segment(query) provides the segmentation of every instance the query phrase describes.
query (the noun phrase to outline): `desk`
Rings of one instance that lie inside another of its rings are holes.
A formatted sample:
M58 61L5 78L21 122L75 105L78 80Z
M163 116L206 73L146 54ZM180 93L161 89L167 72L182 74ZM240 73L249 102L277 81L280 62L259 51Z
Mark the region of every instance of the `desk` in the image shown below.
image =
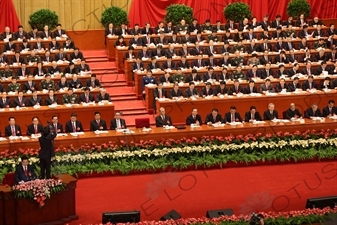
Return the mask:
M69 175L66 174L62 175L57 175L56 178L61 179L66 186L65 190L59 193L51 195L51 198L46 201L46 205L41 209L37 203L27 199L16 199L10 187L0 186L0 209L1 213L0 218L0 224L3 225L23 224L27 225L44 224L63 224L72 220L78 219L78 216L76 215L75 192L77 180L73 177Z
M49 43L53 42L51 38L48 39L43 39L42 38L41 43L43 43L45 47L46 45L48 50L49 46ZM60 42L60 46L63 46L63 44L66 40L66 38L57 38L56 40L59 44ZM15 43L17 48L16 50L20 50L20 46L22 42L22 41L15 40L14 43ZM28 43L30 43L30 45L32 45L36 43L37 41L37 39L27 39ZM4 43L4 41L0 41L0 49L3 50L4 50L5 41Z
M270 133L274 134L280 131L285 132L293 132L297 131L304 132L311 129L321 130L322 129L335 129L337 124L336 120L329 119L327 118L324 122L314 121L306 118L304 124L298 122L280 123L275 123L267 121L266 124L255 125L251 123L242 124L234 127L229 125L222 127L214 128L213 126L203 125L198 128L194 128L186 127L186 129L180 130L176 129L170 130L166 130L163 128L154 128L149 132L144 132L140 129L131 129L136 133L124 135L122 132L110 131L106 134L101 134L97 135L93 132L85 132L85 134L75 137L69 135L65 137L57 137L55 140L55 144L56 148L62 146L67 148L69 146L76 148L86 144L90 145L94 143L98 145L111 142L117 144L121 144L121 141L130 143L133 142L137 143L143 140L149 140L160 141L164 139L173 139L190 138L194 137L199 138L209 135L216 136L241 135L261 133L263 134ZM39 149L39 143L35 138L34 140L20 141L22 140L14 141L4 141L0 142L0 152L8 149L11 151L16 151L20 148L24 149L28 148Z
M70 120L71 113L77 113L78 119L82 123L84 130L88 131L90 128L90 121L94 119L94 112L98 111L101 112L102 119L109 121L114 117L114 105L106 103L100 107L98 104L89 104L89 106L78 105L74 105L71 107L67 107L64 105L59 105L55 108L51 108L47 106L42 106L36 110L32 107L24 107L18 110L15 108L8 108L0 110L0 117L2 118L0 121L0 127L1 131L4 131L4 127L8 125L8 118L13 115L16 119L16 124L20 125L22 133L26 133L27 127L32 123L31 120L33 116L37 116L39 119L41 124L47 125L47 121L51 121L53 115L57 115L59 117L59 121L65 129L65 123Z
M27 65L27 67L30 71L32 75L34 73L34 69L37 68L37 64L33 64L31 65ZM64 70L68 65L67 61L62 63L58 64L58 67L60 67L61 71L65 71ZM9 69L13 70L14 75L16 75L17 70L21 68L20 66L16 66L10 65ZM43 63L43 65L42 65L47 71L48 74L48 70L52 65L51 61L50 63ZM0 70L3 70L4 68L5 67L0 65ZM81 64L77 62L76 64L75 62L75 66L77 66Z
M337 90L332 90L329 92L325 93L321 91L311 94L307 92L303 92L299 94L292 93L282 94L278 94L275 96L269 96L263 95L260 97L253 97L249 95L243 95L242 97L230 96L226 96L222 99L218 97L214 97L210 99L200 98L196 100L184 99L178 101L174 100L161 101L156 101L156 108L164 107L166 109L166 113L171 117L173 124L185 124L187 115L188 117L191 113L193 108L197 108L204 122L206 115L210 113L213 108L217 108L222 117L228 112L231 106L236 106L236 111L240 113L241 117L249 110L250 106L255 105L261 116L263 116L264 111L268 109L268 103L275 103L275 109L278 113L279 117L282 117L282 112L287 110L291 103L295 103L298 110L303 114L306 109L310 107L313 103L317 103L319 108L321 109L327 105L330 99L336 99L337 95Z

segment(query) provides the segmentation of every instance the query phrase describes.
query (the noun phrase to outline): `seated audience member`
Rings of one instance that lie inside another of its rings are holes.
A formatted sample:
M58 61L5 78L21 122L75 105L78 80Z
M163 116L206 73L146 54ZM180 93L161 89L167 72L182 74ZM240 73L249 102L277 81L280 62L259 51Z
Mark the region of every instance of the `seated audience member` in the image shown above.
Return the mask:
M158 62L157 63L157 58L153 56L152 58L151 56L151 61L148 65L148 70L155 70L160 69L160 66Z
M14 33L14 37L16 40L19 39L23 40L27 39L27 32L25 31L24 30L22 25L19 25L18 27L18 31Z
M241 93L245 92L244 91L244 90L240 84L239 80L235 79L237 80L234 80L234 85L229 88L228 94L231 95L235 95Z
M302 90L305 91L309 91L313 89L316 89L316 81L315 83L313 75L309 75L311 76L308 76L308 80L304 81L302 84Z
M200 82L202 79L200 75L198 74L196 69L192 69L192 73L191 74L187 76L186 82Z
M32 124L28 125L26 135L31 136L29 135L36 134L42 134L43 130L43 126L39 123L39 121L38 117L34 116L32 119Z
M242 68L241 66L237 66L236 70L232 73L232 80L237 80L242 79L240 80L245 80L247 79L244 73L243 74Z
M94 95L90 93L90 89L89 87L85 87L84 89L84 93L80 95L79 101L81 102L79 103L87 103L94 102Z
M42 105L42 101L41 97L37 95L37 91L36 89L32 91L32 95L28 100L27 105L30 106L38 106Z
M335 106L335 102L334 100L330 100L329 99L328 104L327 106L323 108L322 112L322 116L324 117L333 116L337 114L337 107Z
M78 99L77 95L73 93L73 89L71 88L69 88L68 91L68 93L63 95L62 99L62 103L65 104L76 104L78 103Z
M17 76L20 77L26 77L30 74L30 70L27 68L27 64L26 63L22 63L21 66L21 68L17 70Z
M168 56L166 61L163 62L162 66L162 70L166 71L169 70L175 70L176 68L175 62L172 61L172 57L170 56Z
M111 120L110 125L110 130L122 129L126 129L127 128L125 120L121 118L121 112L117 111L116 110L114 119Z
M83 71L81 72L87 72L91 71L89 66L90 65L86 64L86 62L85 58L82 58L81 61L80 65L78 67L79 72Z
M199 95L198 91L195 87L195 83L194 82L190 82L189 85L189 89L188 87L185 91L185 96L186 98L195 97L199 97Z
M53 89L53 90L55 89L55 85L53 80L51 80L51 76L50 74L46 74L45 77L45 79L41 81L40 88L42 90L48 90Z
M250 109L250 111L246 112L245 115L245 122L251 122L258 121L262 121L262 117L261 116L257 110L255 106L251 106Z
M181 56L181 60L178 62L177 67L179 68L190 69L191 67L190 63L186 60L186 56L182 55L184 56Z
M258 93L257 92L257 87L255 86L255 82L252 80L250 80L248 86L244 88L244 94Z
M30 56L29 54L26 58L26 62L29 63L35 63L35 64L39 62L41 62L41 60L39 56L37 54L36 56L36 51L34 50L32 50Z
M48 25L45 25L43 29L44 30L40 32L41 37L46 40L47 39L51 38L52 34L50 30L49 29Z
M49 44L49 49L52 50L56 50L60 48L60 43L56 41L56 38L52 38L52 40Z
M5 65L9 63L7 55L5 55L5 54L1 49L0 52L0 64L5 64Z
M165 98L166 96L166 91L163 87L163 83L159 82L158 81L157 88L153 89L153 95L155 100L162 99L160 98Z
M0 94L2 95L0 101L0 108L9 108L11 104L11 101L9 97L7 97L7 92L4 92L4 91Z
M72 62L70 62L68 66L64 69L64 74L78 74L79 72L79 67L76 67L74 63Z
M79 48L76 47L74 50L75 51L71 53L70 56L70 61L73 61L74 59L77 60L82 60L80 59L84 58L82 52L80 52Z
M283 78L281 78L279 82L276 86L276 92L278 93L283 91L287 92L285 91L288 91L288 86L285 82L285 79Z
M262 72L258 70L257 65L254 64L252 67L252 69L247 71L247 76L246 74L247 79L256 78L261 78L261 73L259 72Z
M107 91L105 89L101 89L99 94L97 94L96 98L96 102L106 101L111 102L111 99L109 94L105 92Z
M285 70L285 66L282 64L280 64L279 67L280 68L276 71L275 78L279 78L283 76L284 77L288 77L288 72L289 71Z
M4 50L5 52L8 51L14 52L16 49L16 44L13 42L16 41L12 38L9 38L7 43L4 44Z
M165 74L159 77L159 81L164 84L167 84L174 83L174 82L173 78L169 72L166 72Z
M67 36L65 43L63 43L63 48L68 49L72 49L76 50L76 48L74 42L68 37Z
M17 93L17 92L21 91L21 86L18 82L17 84L17 79L19 79L15 76L13 76L10 84L8 84L8 92L13 92Z
M72 113L69 121L67 123L66 121L65 128L65 132L68 133L72 133L81 132L85 131L83 129L82 123L78 120L77 119L77 115L76 113Z
M48 70L48 73L51 74L58 74L62 72L60 67L58 66L56 61L54 61L53 60L52 65Z
M128 49L128 53L127 51L124 55L124 59L127 60L131 60L136 58L136 55L134 51L134 47L133 46L129 46Z
M79 80L78 75L74 74L71 80L68 82L69 88L76 88L74 89L82 88L82 83L80 79Z
M229 53L228 52L224 53L223 59L222 57L220 60L220 66L225 67L229 67L227 66L232 65L232 61L229 56Z
M285 51L282 50L279 55L276 56L274 60L275 63L285 63L283 64L289 63L288 59L286 55Z
M61 78L57 85L58 90L62 89L66 89L69 88L69 82L67 80L65 75L61 75Z
M54 59L51 57L50 52L49 50L46 50L44 56L42 56L41 60L42 62L51 63Z
M289 109L286 110L285 115L285 119L292 119L292 118L296 119L302 117L302 115L298 109L296 109L296 107L294 103L291 103Z
M330 77L325 77L324 81L321 83L321 90L332 89L334 88L331 82Z
M311 67L311 63L312 62L308 61L306 63L306 69L305 67L302 71L302 74L309 76L314 75L314 71Z
M203 82L211 81L216 80L216 74L214 72L214 68L210 66L209 68L208 66L208 70L203 76Z
M218 74L218 81L225 81L230 79L230 75L228 71L227 67L223 67L221 73Z
M170 98L173 99L179 98L183 96L181 89L179 87L178 83L174 83L173 88L170 92Z
M156 122L156 127L171 126L172 126L172 124L171 117L165 114L165 108L163 107L162 106L159 110L159 114L156 118L155 120Z
M32 48L30 43L29 43L27 39L24 39L21 44L20 47L20 51L26 50L28 50L26 51L31 50L31 48Z
M134 37L130 40L129 45L129 49L128 49L129 51L131 46L134 50L134 48L133 46L142 46L143 44L143 42L142 38L139 37L139 33L134 34Z
M274 72L271 68L270 69L271 65L270 63L266 63L265 66L265 68L261 71L260 75L261 73L261 79L267 79L265 78L273 79L274 77Z
M48 97L45 98L45 103L43 104L48 105L57 104L58 100L57 96L55 96L54 91L53 89L49 89L48 93Z
M4 70L0 70L0 74L1 78L6 78L13 77L14 73L13 74L13 69L12 71L7 63L4 67Z
M204 97L210 96L214 96L215 94L215 93L212 87L212 83L211 82L207 82L205 87L203 87L201 91L201 95Z
M268 111L267 109L264 113L264 120L269 120L278 119L278 113L275 109L275 105L273 103L269 103L268 106Z
M34 70L33 75L41 76L45 76L43 75L47 74L47 70L46 69L42 67L42 63L40 61L37 65L37 66Z
M289 50L289 53L287 57L289 61L289 63L297 63L301 60L299 60L299 56L295 55L294 49L290 49L292 50Z
M300 89L299 78L297 77L295 77L292 82L288 84L288 88L287 91L289 92L293 92L297 90L295 89Z
M103 130L107 130L107 126L106 121L101 119L101 113L99 112L95 112L94 115L94 120L90 121L90 131Z
M66 53L65 54L64 49L65 48L61 47L59 48L59 52L55 54L55 61L68 61L68 57Z
M327 73L331 72L330 71L330 70L327 65L327 62L326 61L322 61L320 66L316 69L315 74L316 75L324 75L324 72Z
M13 63L11 64L18 63L16 64L24 63L25 61L23 57L21 55L19 51L16 51L14 57L13 55L11 62Z
M23 95L23 91L19 91L18 94L18 96L14 98L13 102L13 106L16 107L25 107L26 105L26 99Z
M206 63L203 59L203 58L202 54L198 54L200 55L197 55L197 59L193 61L193 67L202 68L200 67L205 67L206 65Z
M33 27L32 29L28 34L28 38L32 40L33 39L37 39L38 35L39 35L38 28L37 27Z
M206 116L205 120L205 124L210 125L217 123L222 123L223 121L222 117L221 116L218 112L218 109L214 108L213 108L211 113Z
M147 72L146 76L143 76L142 81L142 86L143 94L145 94L145 85L147 85L151 83L152 84L156 84L156 79L153 75L152 77L152 71L150 70L148 71Z
M97 88L101 88L101 86L100 81L96 78L96 74L91 74L91 76L88 80L87 78L86 85L88 87Z
M136 58L136 60L132 65L132 71L135 72L139 70L139 71L143 71L144 69L144 65L142 61L141 62L141 58Z
M319 108L318 107L317 103L315 103L305 111L305 118L320 117L322 116L322 114Z
M236 108L235 106L231 106L230 109L230 111L224 115L224 123L241 122L243 121L239 113L237 111L236 113Z
M17 166L15 171L14 178L16 184L21 184L25 182L33 180L36 178L36 174L33 166L29 164L29 160L27 156L22 156L20 165Z
M37 86L36 82L33 81L34 77L33 75L29 75L28 77L28 81L25 82L23 86L23 90L24 92L37 90Z
M265 84L264 82L260 87L260 92L264 94L269 93L273 93L275 92L273 84L271 84L271 80L268 78L265 80Z
M66 35L66 32L63 28L62 30L62 25L61 24L57 24L56 30L54 32L54 36L52 37L63 37L61 36Z
M142 59L145 58L149 58L151 57L151 53L148 49L146 45L143 45L142 50L138 52L138 58Z
M8 122L9 120L9 125L5 127L5 135L6 137L15 136L22 136L22 134L20 126L15 123L15 118L13 117L9 117Z
M105 30L105 36L112 35L110 36L117 35L116 32L115 28L114 27L113 23L109 23L107 28ZM134 34L136 33L131 33ZM138 27L139 29L139 26Z
M228 94L228 90L226 86L226 82L222 80L221 82L220 80L220 85L217 87L215 91L217 96L224 95Z
M191 115L189 115L186 119L186 125L193 125L191 124L199 126L202 125L202 121L201 117L198 113L198 111L195 107L194 109L193 107Z
M52 122L51 126L52 125L54 129L54 133L61 133L65 132L63 130L63 126L62 124L58 122L58 116L54 115L52 117Z

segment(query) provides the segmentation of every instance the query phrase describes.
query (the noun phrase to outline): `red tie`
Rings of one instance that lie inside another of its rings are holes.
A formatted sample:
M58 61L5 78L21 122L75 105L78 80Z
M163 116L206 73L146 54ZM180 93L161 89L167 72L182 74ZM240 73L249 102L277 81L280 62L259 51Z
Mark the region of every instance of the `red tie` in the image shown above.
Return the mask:
M231 114L231 122L235 122L235 119L233 114Z
M94 89L95 85L95 81L92 81L92 86Z
M28 175L27 166L24 166L24 172L26 177L28 177Z
M76 132L76 127L74 123L72 123L73 132Z
M201 67L201 61L200 60L198 61L199 67Z
M56 134L57 132L57 124L54 124L54 128Z
M16 136L15 128L16 127L12 126L12 136Z
M89 101L89 99L87 95L86 97L86 103L90 102Z
M34 126L34 133L37 134L38 132L37 128L38 127Z
M308 76L312 75L311 74L310 69L308 69Z
M254 114L251 114L251 119L254 120Z
M235 90L236 88L236 93L238 93L238 88L236 86Z

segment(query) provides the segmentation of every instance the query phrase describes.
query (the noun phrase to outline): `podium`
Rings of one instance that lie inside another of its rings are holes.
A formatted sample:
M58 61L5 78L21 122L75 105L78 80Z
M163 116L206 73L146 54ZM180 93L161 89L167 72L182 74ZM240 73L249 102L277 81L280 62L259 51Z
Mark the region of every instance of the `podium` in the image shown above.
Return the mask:
M45 206L41 208L36 202L26 199L20 199L14 198L14 193L12 192L10 187L2 186L0 188L0 225L47 225L62 224L79 218L76 214L75 197L75 192L77 179L67 174L63 175L57 175L56 177L61 180L66 186L65 190L59 193L51 195L50 199L47 199Z

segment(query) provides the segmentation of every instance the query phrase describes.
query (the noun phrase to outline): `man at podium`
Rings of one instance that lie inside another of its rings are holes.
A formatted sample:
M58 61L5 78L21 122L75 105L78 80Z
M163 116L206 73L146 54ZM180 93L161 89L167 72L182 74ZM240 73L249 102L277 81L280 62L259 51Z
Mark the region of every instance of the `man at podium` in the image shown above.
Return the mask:
M14 177L16 183L18 184L32 180L34 180L36 177L35 170L34 172L34 167L31 165L29 165L29 161L27 156L23 156L22 158L21 156L21 163L16 169Z

